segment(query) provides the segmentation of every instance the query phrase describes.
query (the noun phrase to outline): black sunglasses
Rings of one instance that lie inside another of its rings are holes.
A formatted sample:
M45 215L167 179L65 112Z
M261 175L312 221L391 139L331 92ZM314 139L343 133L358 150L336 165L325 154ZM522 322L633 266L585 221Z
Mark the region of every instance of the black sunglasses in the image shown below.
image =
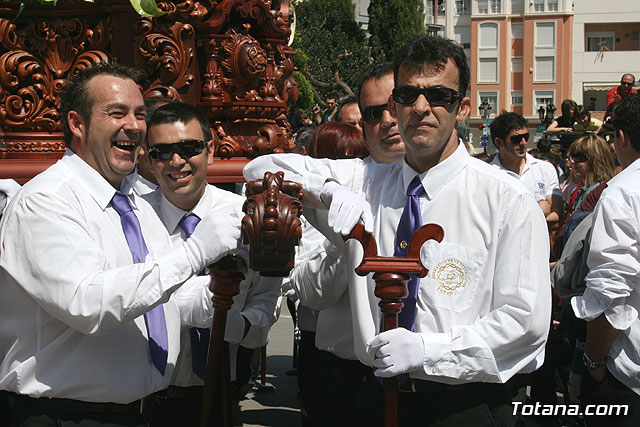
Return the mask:
M437 86L426 88L420 88L412 86L400 86L394 88L392 94L394 101L399 104L410 105L414 103L421 94L424 95L427 100L431 105L438 106L450 106L463 98L463 94L453 89L441 86Z
M149 154L152 159L165 161L171 159L174 153L179 155L181 158L186 159L202 153L206 146L207 142L208 141L192 139L193 140L186 140L175 143L164 144L164 143L155 144L149 148Z
M374 123L378 121L382 118L384 111L388 109L388 104L384 104L369 106L363 109L362 113L362 117L365 122L370 123Z
M621 85L629 86L633 87L634 86L634 82L627 82L621 81Z
M578 154L570 155L570 161L574 162L575 163L580 163L587 162L588 160L585 154L579 153Z
M510 138L509 137L511 144L515 145L520 144L520 143L524 137L525 142L528 142L530 134L527 132L528 133L512 135Z

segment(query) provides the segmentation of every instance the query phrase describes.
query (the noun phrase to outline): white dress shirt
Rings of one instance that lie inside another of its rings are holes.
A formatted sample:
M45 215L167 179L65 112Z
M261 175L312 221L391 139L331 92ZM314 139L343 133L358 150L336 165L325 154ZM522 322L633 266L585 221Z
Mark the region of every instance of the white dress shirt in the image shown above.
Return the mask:
M586 289L583 295L572 298L572 307L577 317L589 321L596 319L603 313L610 324L618 331L612 344L607 362L607 368L616 378L640 395L640 322L637 317L640 306L640 226L638 222L640 217L640 159L636 161L610 180L601 196L594 212L591 242L587 262L589 269L586 279Z
M544 200L551 195L563 196L559 184L557 173L554 166L550 163L536 158L527 153L524 167L519 175L505 168L501 163L498 155L495 156L491 164L499 169L504 171L521 180L525 187L534 194L536 201Z
M240 284L240 293L234 297L232 306L228 313L225 340L230 343L231 378L235 378L235 356L238 345L250 348L259 348L267 344L269 331L279 314L279 305L281 278L262 277L259 273L249 270ZM183 328L181 350L172 385L182 386L201 385L203 381L193 373L191 348L189 330L192 326L204 328L211 327L213 308L211 300L212 294L209 289L210 276L195 276L171 296L171 301L177 304L181 311ZM184 216L193 213L202 219L211 211L230 206L236 210L239 218L243 217L242 207L246 199L234 193L210 185L206 185L204 194L194 209L188 212L177 207L167 200L160 189L143 197L157 212L174 246L179 246L186 238L185 232L179 223ZM244 339L244 317L251 325ZM201 302L194 306L193 301Z
M149 205L132 193L127 194L138 219L149 253L144 263L134 264L121 224L120 216L109 203L116 190L97 172L68 149L62 159L26 184L14 199L10 212L2 218L0 233L2 245L0 253L0 360L0 389L37 397L67 398L95 402L128 403L168 386L178 356L180 340L180 314L177 305L168 301L171 294L194 272L182 247L167 252L170 243L164 234L155 232L163 226ZM163 376L152 363L143 313L163 302L168 334L168 358L166 371Z
M454 384L469 382L505 382L517 372L530 372L542 364L551 308L548 261L549 247L546 223L533 197L517 180L470 156L461 143L453 155L420 176L427 195L419 199L423 222L440 224L445 232L441 245L430 241L422 247L423 263L431 272L420 281L415 327L425 342L423 369L410 373L412 377ZM332 161L288 154L262 156L249 163L243 172L247 181L261 177L265 171L285 170L285 179L301 182L305 191L305 216L327 236L326 210L319 198L323 184L330 178L364 196L371 206L374 217L374 234L380 256L392 256L397 226L406 202L406 189L417 173L403 161L388 165L365 163L357 159ZM348 286L353 324L355 355L365 364L372 365L372 357L366 351L366 344L378 333L380 313L371 275L359 278L352 269L361 261L362 251L358 243L348 243L347 261L349 265Z
M138 166L136 169L123 180L123 186L130 187L138 196L142 196L151 193L157 189L158 185L152 182L140 175L138 171Z

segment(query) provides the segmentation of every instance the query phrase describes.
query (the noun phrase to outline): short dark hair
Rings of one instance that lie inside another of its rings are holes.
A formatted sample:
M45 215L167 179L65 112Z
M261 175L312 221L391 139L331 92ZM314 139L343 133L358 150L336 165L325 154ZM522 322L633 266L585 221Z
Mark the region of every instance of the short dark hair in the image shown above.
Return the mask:
M398 85L398 77L400 68L404 66L408 66L413 70L418 71L426 64L437 67L439 69L443 69L450 58L458 69L459 77L459 84L458 91L464 94L466 93L470 79L470 71L464 51L462 47L452 40L432 35L423 35L415 38L401 48L396 55L394 63L394 84Z
M361 109L360 100L362 88L366 82L372 79L379 79L389 74L393 74L394 70L394 66L393 62L389 61L390 62L376 63L371 65L360 75L359 80L357 92L357 100L358 104Z
M527 128L527 120L521 115L516 113L503 110L490 124L490 130L492 142L495 144L495 139L498 138L504 139L513 129Z
M179 122L187 124L193 120L196 119L199 123L206 141L210 141L212 138L212 133L210 128L210 124L207 118L201 110L191 105L181 102L171 102L155 109L148 121L148 126L147 133L155 125Z
M619 104L615 110L615 116L613 119L613 126L616 133L621 129L630 140L631 144L635 151L640 152L640 95L635 94L626 98Z
M574 114L574 118L577 120L584 117L589 117L590 120L591 118L591 114L589 110L583 105L578 105L575 110Z
M334 118L335 121L339 121L339 119L340 113L344 106L352 104L358 104L359 107L358 101L354 97L350 96L340 102L336 111Z
M87 131L89 130L91 112L95 100L90 97L87 88L87 83L94 77L100 75L109 75L125 79L130 79L139 84L141 80L142 75L141 71L135 68L124 66L117 63L109 63L101 62L90 67L78 69L75 73L68 78L61 91L60 102L60 106L64 139L66 145L69 146L71 142L72 136L67 117L70 111L76 111L85 122Z

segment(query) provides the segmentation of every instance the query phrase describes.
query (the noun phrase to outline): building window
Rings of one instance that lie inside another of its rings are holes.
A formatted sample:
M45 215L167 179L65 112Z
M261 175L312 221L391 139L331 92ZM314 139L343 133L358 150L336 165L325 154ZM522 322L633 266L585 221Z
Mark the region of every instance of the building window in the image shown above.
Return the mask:
M485 100L491 106L490 115L494 117L499 114L498 107L498 92L479 92L479 101L478 106L482 104ZM480 115L480 111L478 109L478 115Z
M555 73L555 57L536 57L534 60L534 73L535 71L534 80L536 82L553 82Z
M478 0L478 13L481 14L489 14L487 13L497 14L502 12L501 0Z
M524 37L524 24L521 22L511 22L511 35L513 39L523 39Z
M523 58L521 57L512 57L511 60L511 72L516 73L523 72Z
M481 23L480 26L480 38L479 49L497 49L498 45L498 23Z
M455 0L455 14L458 15L470 15L470 1L472 0Z
M522 91L512 91L511 94L511 105L514 106L522 106L523 102L523 95Z
M547 11L554 12L558 11L558 0L547 0Z
M598 51L605 50L614 51L614 46L615 32L586 32L586 46L585 51Z
M555 104L555 96L554 91L548 90L540 90L538 91L534 91L534 100L533 111L536 113L540 106L546 108L547 105L552 103Z
M479 83L496 83L498 79L498 71L497 58L479 58Z
M555 47L555 22L536 22L535 27L536 31L535 38L535 48L544 47Z
M544 10L544 0L533 0L533 10L536 12L543 12Z
M524 2L523 0L511 0L511 13L514 14L523 14L525 9Z

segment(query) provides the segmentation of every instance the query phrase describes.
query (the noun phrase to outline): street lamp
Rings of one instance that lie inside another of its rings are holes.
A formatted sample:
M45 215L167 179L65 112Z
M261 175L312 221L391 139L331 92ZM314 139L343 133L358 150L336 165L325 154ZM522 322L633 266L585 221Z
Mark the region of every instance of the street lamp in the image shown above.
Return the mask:
M546 128L550 125L554 118L554 114L556 110L556 106L552 103L546 104L546 108L541 105L537 111L540 120L542 124L544 124Z
M484 99L478 108L479 108L480 116L481 116L483 120L487 120L489 117L492 108L491 106L486 99Z

